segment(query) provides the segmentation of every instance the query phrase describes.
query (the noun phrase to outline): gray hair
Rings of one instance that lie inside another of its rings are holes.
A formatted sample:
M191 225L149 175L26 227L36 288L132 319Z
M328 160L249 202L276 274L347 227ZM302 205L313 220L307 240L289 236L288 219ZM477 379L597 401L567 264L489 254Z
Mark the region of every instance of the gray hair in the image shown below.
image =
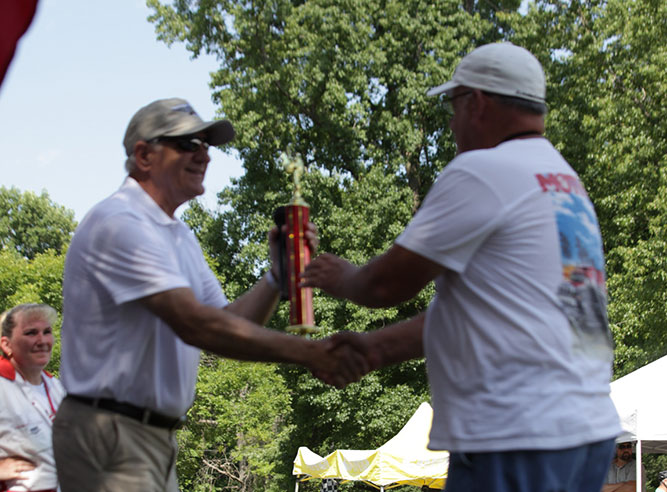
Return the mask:
M2 336L11 338L14 328L18 325L17 315L23 312L22 320L31 319L41 319L47 321L52 325L57 321L58 316L56 310L50 306L45 304L31 303L27 303L18 305L6 311L0 316L1 332Z
M125 168L128 174L130 174L135 171L136 167L136 161L133 153L132 155L128 156L125 162Z
M125 168L128 174L132 174L136 169L136 160L133 152L127 158L125 162ZM159 145L159 142L153 141L155 140L151 140L147 142L149 146L154 146Z

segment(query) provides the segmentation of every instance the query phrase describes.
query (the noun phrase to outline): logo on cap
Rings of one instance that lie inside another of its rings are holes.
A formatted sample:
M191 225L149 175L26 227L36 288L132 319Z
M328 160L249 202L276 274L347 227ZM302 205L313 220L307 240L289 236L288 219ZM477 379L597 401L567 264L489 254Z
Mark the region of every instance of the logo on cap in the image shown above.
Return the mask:
M171 108L172 111L177 111L196 116L198 116L196 112L194 110L188 103L183 103L185 104L180 104Z

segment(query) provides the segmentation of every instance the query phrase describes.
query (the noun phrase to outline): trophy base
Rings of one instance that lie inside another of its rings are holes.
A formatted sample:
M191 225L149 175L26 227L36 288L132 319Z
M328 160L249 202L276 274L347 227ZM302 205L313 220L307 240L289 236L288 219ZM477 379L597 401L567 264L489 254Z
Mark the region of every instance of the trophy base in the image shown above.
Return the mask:
M312 325L299 324L301 325L292 325L286 328L286 332L299 335L304 335L318 333L320 332L320 328Z

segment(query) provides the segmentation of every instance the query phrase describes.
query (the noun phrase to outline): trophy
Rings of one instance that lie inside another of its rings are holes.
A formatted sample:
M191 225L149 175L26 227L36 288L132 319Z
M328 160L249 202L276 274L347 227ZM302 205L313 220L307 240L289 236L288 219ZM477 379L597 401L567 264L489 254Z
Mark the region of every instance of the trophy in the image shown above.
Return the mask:
M289 299L290 307L290 325L287 329L288 333L307 334L320 331L314 324L312 301L312 289L299 287L300 275L310 261L311 253L305 235L306 226L309 221L309 208L301 194L301 177L305 170L301 157L291 157L282 152L280 160L286 172L292 175L294 188L291 204L277 208L273 215L279 230L279 259L281 294L282 299ZM286 225L286 232L283 231L283 225Z

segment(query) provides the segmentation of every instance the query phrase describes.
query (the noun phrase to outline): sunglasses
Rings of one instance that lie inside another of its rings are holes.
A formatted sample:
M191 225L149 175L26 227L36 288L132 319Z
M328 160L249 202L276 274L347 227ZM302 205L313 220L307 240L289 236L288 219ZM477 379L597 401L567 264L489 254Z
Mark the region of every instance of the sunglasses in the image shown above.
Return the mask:
M156 137L149 142L163 142L172 143L181 150L187 152L194 152L199 151L202 147L206 152L210 146L207 142L195 137Z
M632 448L632 444L628 443L624 443L626 444L619 444L617 445L618 449L630 449Z

